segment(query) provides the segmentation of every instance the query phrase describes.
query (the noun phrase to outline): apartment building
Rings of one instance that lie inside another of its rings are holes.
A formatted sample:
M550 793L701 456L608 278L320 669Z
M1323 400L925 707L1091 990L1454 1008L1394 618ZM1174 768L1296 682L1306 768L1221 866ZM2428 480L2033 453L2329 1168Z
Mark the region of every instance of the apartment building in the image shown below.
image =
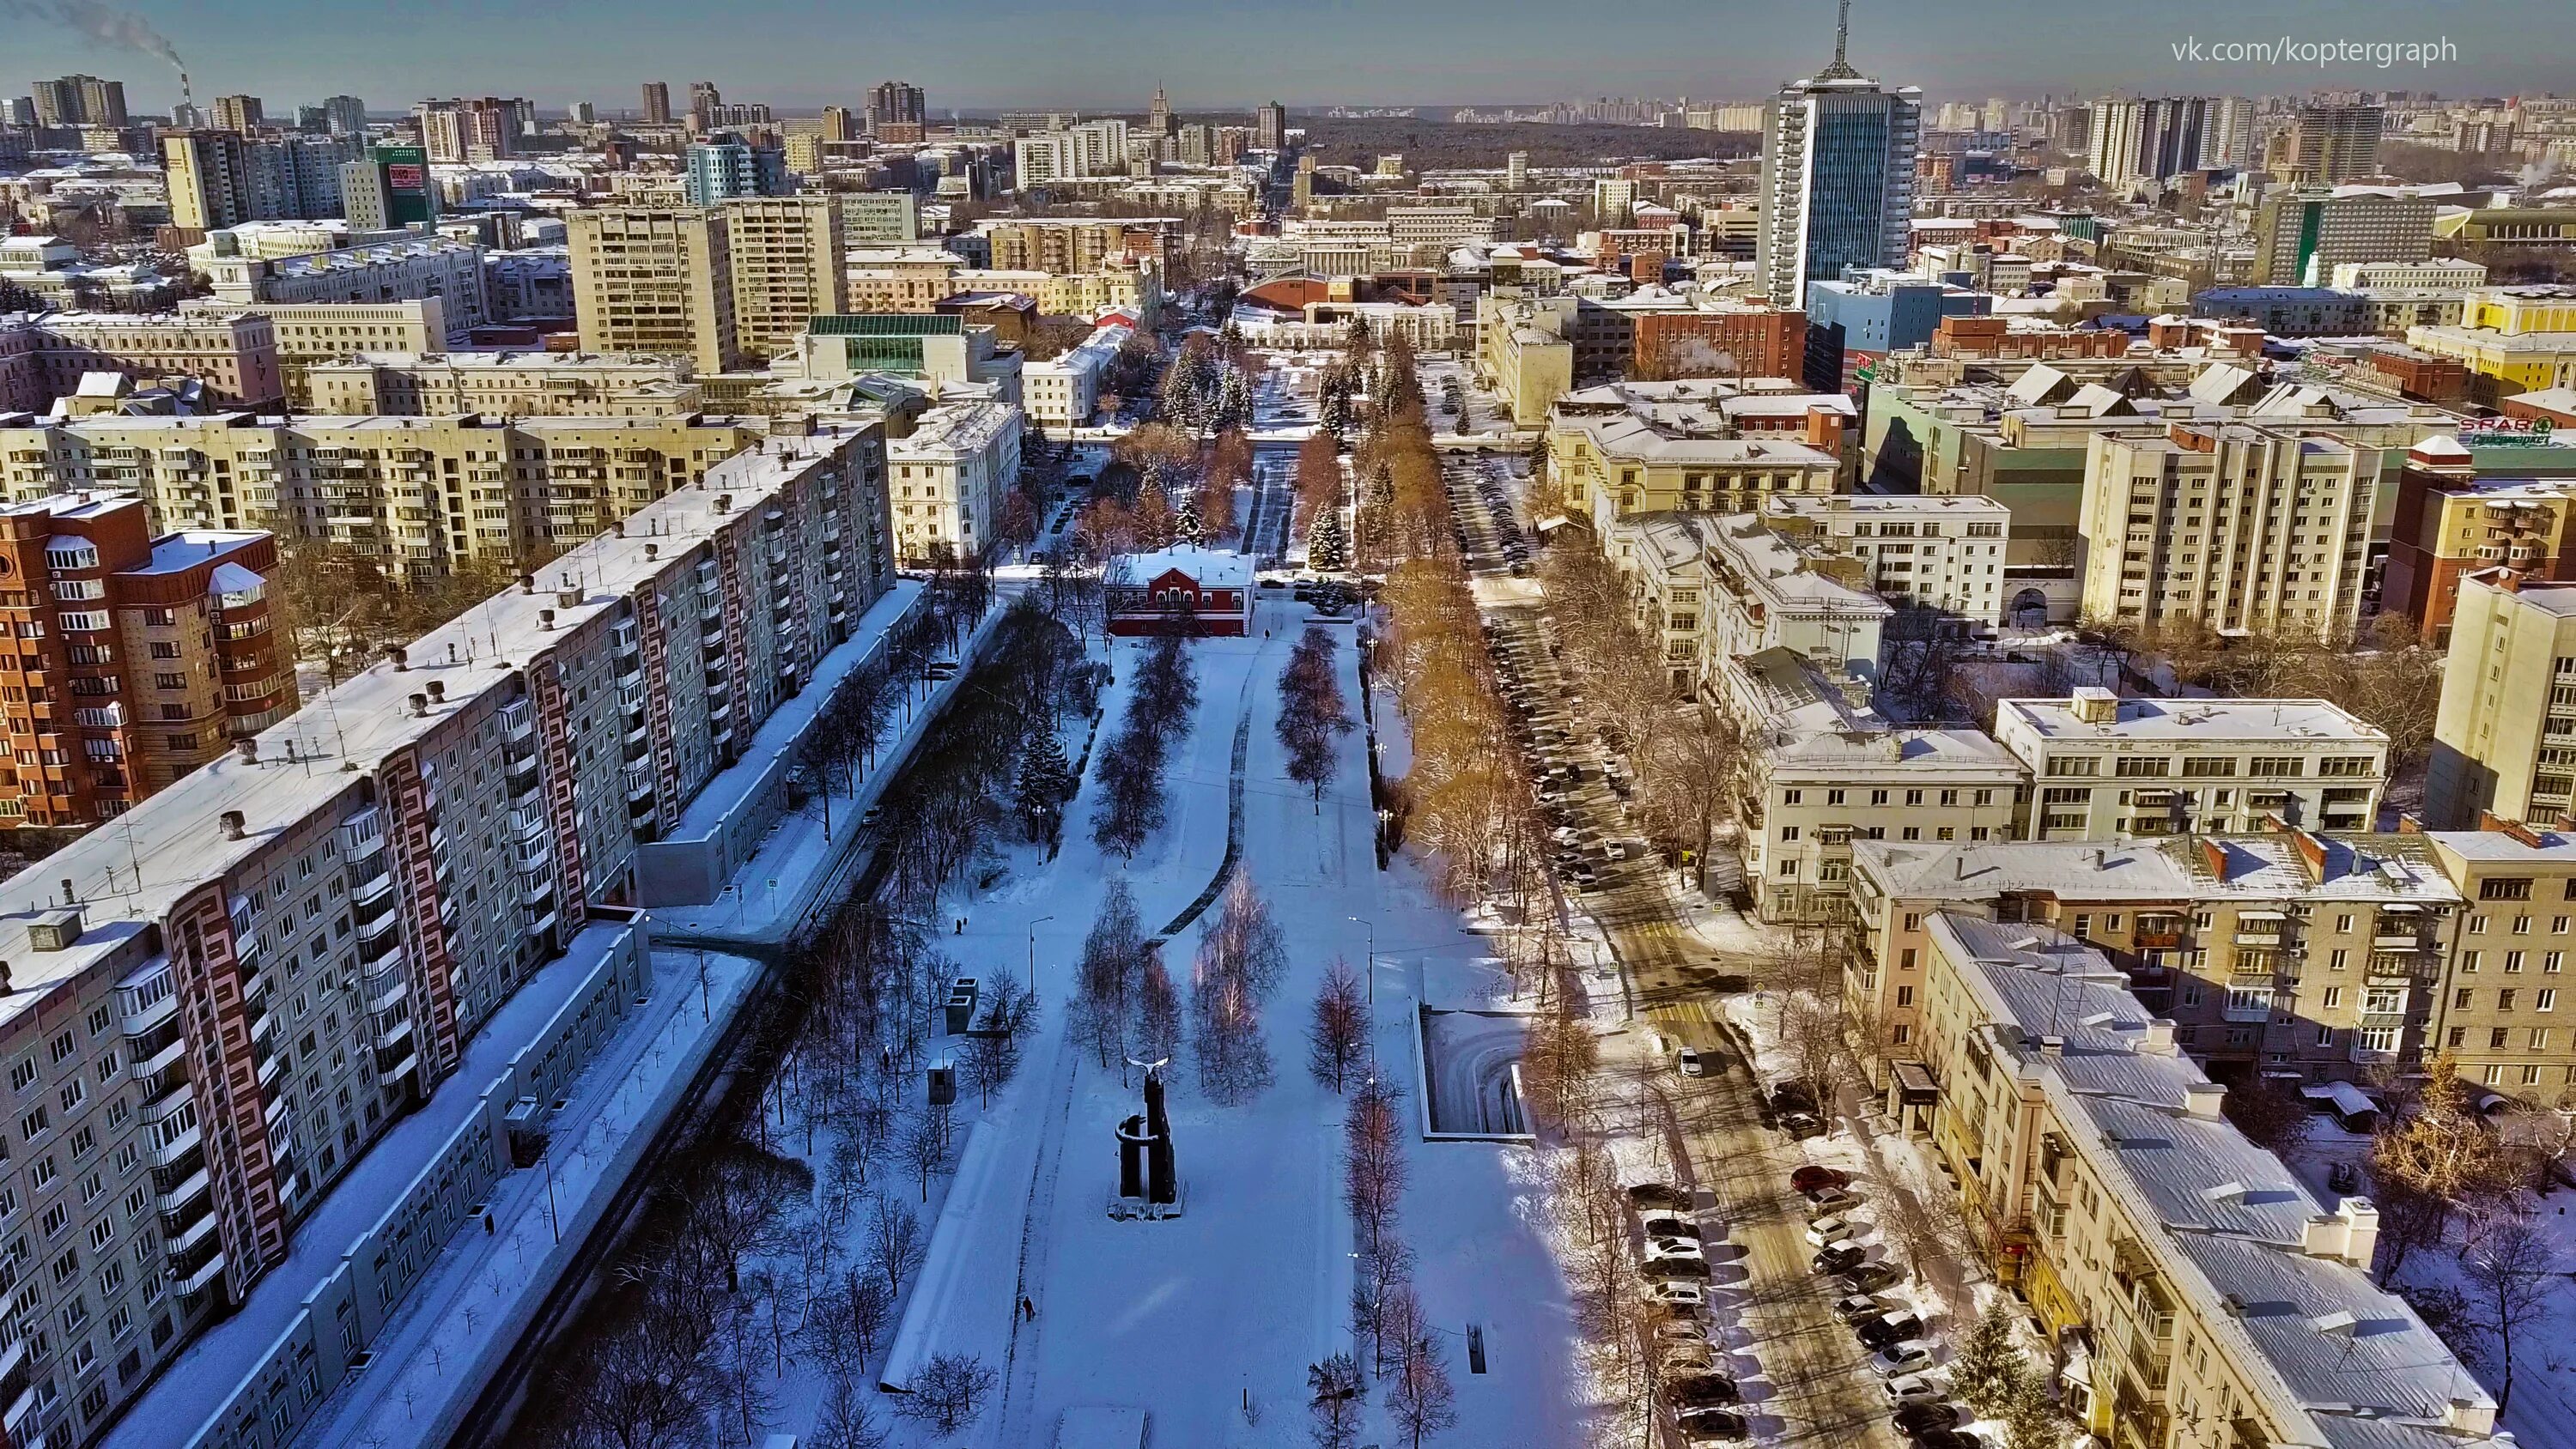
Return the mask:
M339 415L440 416L477 412L511 416L670 416L701 411L705 402L692 365L686 358L619 354L357 350L333 361L312 363L305 368L306 406L314 412Z
M2082 611L2087 619L2163 625L2192 620L2219 631L2255 631L2332 640L2347 637L2357 621L2383 451L2330 432L2293 426L2174 422L2157 431L2107 432L2090 438L2078 531L2084 541Z
M843 237L833 197L803 196L735 199L710 208L632 207L570 212L566 217L575 314L584 350L687 356L702 374L729 371L751 359L770 357L790 348L813 316L838 314L849 306Z
M2427 1049L2451 1051L2463 1078L2533 1108L2564 1108L2576 1091L2576 1037L2557 1010L2576 917L2576 835L2491 819L2483 830L2428 832L2435 860L2463 897L2462 916L2425 1040Z
M2492 584L2510 576L2526 582L2576 581L2576 479L2480 476L2470 450L2451 438L2434 438L2413 448L2401 478L2381 590L2381 609L2416 621L2421 639L2440 646L2448 642L2461 579L2473 572L2486 574Z
M1576 371L1574 347L1563 333L1576 303L1569 297L1539 297L1520 288L1497 285L1475 296L1477 384L1497 396L1514 427L1533 430L1546 422L1550 405L1574 386Z
M1774 923L1841 923L1850 918L1853 841L1894 839L1903 842L1976 842L2008 838L2028 774L2019 762L1979 730L1899 726L1849 710L1828 696L1825 706L1839 717L1820 722L1813 707L1774 720L1753 734L1743 788L1737 800L1739 863L1761 920ZM1760 661L1755 667L1782 667L1783 661Z
M848 252L844 286L850 310L859 312L923 312L966 287L964 258L937 246L859 248ZM973 285L984 288L990 284L980 280Z
M313 368L362 352L439 353L447 347L448 322L442 298L431 296L412 300L379 302L271 302L231 304L195 299L182 303L182 316L237 315L265 320L273 338L284 399L298 407L315 406L310 377Z
M1761 500L1762 517L1773 530L1812 538L1867 565L1866 585L1896 608L1934 611L1949 626L1985 628L2001 621L2011 510L1996 500L1971 495L1774 495Z
M2425 834L2325 836L2277 833L2104 843L2006 841L1945 847L1866 842L1853 846L1853 934L1844 984L1880 1031L1879 1084L1920 1042L1932 954L1927 927L1936 914L1970 915L2067 934L2124 970L2129 988L2173 1024L2176 1042L2232 1079L2259 1073L2306 1082L2370 1081L2420 1060L2452 960L2463 897Z
M700 415L506 418L481 413L440 417L95 416L53 423L22 415L0 416L0 479L10 500L27 501L59 492L110 489L141 497L157 530L268 528L284 535L345 545L397 576L436 576L466 557L515 560L534 550L568 546L707 476L711 469L767 436L768 421Z
M0 590L0 610L18 647L0 668L0 729L6 729L11 756L0 779L0 826L86 826L111 818L227 749L233 738L262 730L294 708L296 685L287 650L270 628L267 576L277 561L274 540L262 531L184 530L153 537L141 501L128 496L66 493L0 507L0 555L10 587Z
M1175 258L1188 225L1182 218L1025 218L991 219L978 222L975 230L990 246L990 264L994 269L1069 274L1099 271L1115 262L1151 261L1162 272Z
M13 1443L91 1442L146 1384L285 1259L296 1231L396 1121L444 1091L482 1089L448 1082L487 1023L514 1034L507 1061L572 1011L613 1021L652 981L632 913L638 855L892 580L875 429L820 433L733 460L708 481L649 508L633 530L589 541L549 566L543 585L510 590L417 641L12 881L0 939L13 979L0 1011L0 1059L10 1062L14 1143L0 1186L27 1214L22 1261L6 1422ZM318 1375L284 1374L224 1429L234 1443L274 1444L323 1390ZM378 1267L382 1295L338 1324L326 1370L336 1377L422 1263ZM420 1225L426 1243L459 1226L472 1186ZM463 1176L485 1185L507 1168L504 1150L487 1142ZM539 1076L550 1091L568 1081L578 1055ZM579 994L604 960L619 963L595 995ZM538 992L539 1010L503 1016L520 992Z
M716 213L702 209L638 207L574 211L566 215L576 319L583 350L604 353L644 353L688 357L703 374L730 370L741 362L734 308L730 232Z
M1877 677L1883 626L1894 610L1863 586L1858 562L1764 527L1759 515L1667 514L1615 520L1602 531L1602 550L1614 567L1638 581L1647 632L1661 639L1676 694L1694 695L1732 711L1750 727L1778 712L1775 705L1741 688L1742 663L1774 651L1815 664L1830 679L1866 691Z
M1842 473L1840 414L1820 409L1806 435L1828 444L1822 449L1798 437L1767 433L1748 436L1717 413L1697 422L1628 411L1608 415L1551 413L1548 463L1569 512L1589 516L1598 528L1613 519L1660 512L1749 512L1780 496L1832 494Z
M273 402L284 392L273 322L242 308L226 307L167 314L61 313L20 320L0 318L0 333L22 333L27 338L25 404L31 411L77 391L84 376L93 372L118 372L148 383L194 381L209 404L239 406Z
M2501 573L2470 573L2460 578L2425 790L2424 820L2433 829L2466 829L2488 816L2538 826L2555 826L2576 806L2576 588Z
M995 542L995 519L1004 492L1017 484L1022 416L1019 408L1006 402L978 401L934 406L919 418L910 434L886 444L894 539L906 567L933 563L942 552L969 559Z
M1041 427L1062 428L1089 426L1098 409L1101 377L1127 341L1137 335L1130 320L1122 317L1105 322L1081 343L1050 359L1024 363L1022 370L1022 393L1027 422Z
M2448 1449L2496 1443L2498 1405L2411 1306L2370 1279L2379 1211L2363 1197L2321 1202L2280 1159L2248 1142L2220 1112L2226 1090L2180 1050L2178 1026L2141 1001L2098 953L2043 927L2005 925L1939 912L1932 917L1921 1070L1930 1092L1928 1136L1958 1186L1974 1248L2037 1315L2045 1340L2081 1351L2086 1371L2061 1377L2063 1395L2091 1432L2113 1444L2161 1449L2213 1432L2230 1444L2374 1445L2386 1449Z
M461 329L484 325L490 320L480 244L444 236L425 236L277 256L249 256L230 232L208 236L210 252L202 264L218 304L387 304L436 299L448 326Z
M2093 840L2135 836L2247 833L2276 826L2335 831L2371 830L2390 777L2388 736L2326 700L2126 699L2107 689L2085 686L2066 699L2009 699L1996 702L1994 737L2030 769L2036 797L2019 823L2020 833L2033 840Z
M725 202L718 210L727 231L736 350L746 359L772 359L792 351L811 319L847 311L843 237L837 197L826 195L746 197Z
M2257 213L2253 284L2281 286L2325 286L2345 269L2367 266L2413 266L2431 257L2436 201L2407 189L2354 187L2277 192L2264 198Z
M171 220L175 226L201 231L264 219L337 217L343 212L340 168L351 158L351 143L334 137L294 135L260 137L233 129L182 129L161 132L160 149L167 180Z

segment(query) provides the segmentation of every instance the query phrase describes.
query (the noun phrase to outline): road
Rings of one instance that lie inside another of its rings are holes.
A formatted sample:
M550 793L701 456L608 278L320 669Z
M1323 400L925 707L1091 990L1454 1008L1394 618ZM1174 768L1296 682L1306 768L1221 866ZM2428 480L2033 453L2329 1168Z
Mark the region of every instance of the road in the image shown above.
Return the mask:
M1593 886L1572 875L1583 908L1602 926L1619 961L1638 1017L1669 1043L1696 1047L1724 1068L1703 1079L1682 1079L1654 1052L1640 1065L1664 1114L1677 1180L1705 1193L1742 1257L1714 1272L1720 1302L1741 1325L1728 1339L1757 1433L1780 1445L1831 1445L1838 1449L1901 1449L1876 1378L1858 1342L1830 1311L1832 1288L1810 1271L1805 1214L1786 1183L1804 1157L1787 1138L1765 1126L1756 1081L1716 1021L1723 963L1688 931L1666 878L1652 859L1613 859L1608 848L1634 840L1621 801L1603 781L1604 748L1596 736L1577 734L1577 712L1567 710L1568 682L1549 653L1536 609L1514 605L1487 609L1505 672L1530 684L1534 752L1582 770L1582 783L1541 788L1570 829L1597 831L1600 844L1575 862L1596 875Z

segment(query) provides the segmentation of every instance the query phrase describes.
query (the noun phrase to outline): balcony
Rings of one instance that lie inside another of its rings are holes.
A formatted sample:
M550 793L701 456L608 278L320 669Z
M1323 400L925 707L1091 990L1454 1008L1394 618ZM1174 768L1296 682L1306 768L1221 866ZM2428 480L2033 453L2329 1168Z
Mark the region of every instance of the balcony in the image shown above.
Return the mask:
M362 956L360 968L362 978L373 978L400 969L403 959L402 941L399 935L389 936L373 953Z
M371 1015L382 1015L395 1011L408 1000L408 983L406 975L396 974L384 979L381 991L368 997L367 1009ZM375 990L377 983L369 982L369 990Z
M153 1158L155 1166L166 1166L196 1150L203 1144L200 1128L192 1125L181 1134L156 1150Z
M206 1289L222 1272L227 1263L222 1251L216 1251L201 1268L177 1280L177 1290L182 1297L192 1296Z
M389 895L393 889L394 881L389 871L379 868L374 874L353 884L350 891L350 897L353 908L367 906Z
M523 743L532 739L535 728L532 703L522 698L511 701L500 710L500 719L504 741L513 744Z
M625 772L626 798L631 804L637 801L649 799L655 791L655 780L650 770L629 769Z
M2382 951L2411 952L2423 949L2423 944L2417 932L2410 928L2402 932L2383 930L2376 932L2371 939L2372 949Z
M166 1219L179 1219L192 1221L190 1209L205 1198L210 1182L208 1172L202 1165L175 1186L158 1195L158 1211Z
M371 917L360 919L358 923L358 934L364 950L365 944L377 941L394 933L399 920L399 913L389 908Z
M417 1065L417 1055L407 1047L390 1060L385 1053L378 1053L375 1060L379 1082L387 1085L396 1084L414 1071Z
M554 889L554 882L551 875L538 877L523 883L518 894L522 905L533 909L551 900Z
M541 915L530 921L525 934L532 938L544 937L553 930L557 921L557 913L551 907Z

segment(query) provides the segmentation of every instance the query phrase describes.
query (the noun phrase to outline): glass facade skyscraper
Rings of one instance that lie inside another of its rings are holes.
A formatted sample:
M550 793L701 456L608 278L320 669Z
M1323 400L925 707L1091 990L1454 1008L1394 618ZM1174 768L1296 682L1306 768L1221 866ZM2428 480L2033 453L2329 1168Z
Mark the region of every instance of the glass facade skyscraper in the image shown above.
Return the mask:
M1771 301L1782 307L1801 307L1810 281L1838 279L1846 267L1901 265L1905 256L1921 128L1921 92L1912 87L1889 90L1855 72L1843 59L1845 27L1840 27L1834 63L1814 77L1784 86L1773 104L1763 155L1765 211L1757 247L1757 264Z

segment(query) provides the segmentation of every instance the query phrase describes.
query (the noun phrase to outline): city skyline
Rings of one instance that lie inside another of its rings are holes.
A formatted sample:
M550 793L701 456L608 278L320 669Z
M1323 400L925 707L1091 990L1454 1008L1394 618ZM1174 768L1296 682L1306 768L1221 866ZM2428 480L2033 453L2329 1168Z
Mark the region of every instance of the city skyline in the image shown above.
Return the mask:
M1293 105L1522 105L1607 94L1756 98L1814 70L1831 54L1832 10L1647 0L1614 29L1557 8L1508 9L1426 0L1394 15L1368 14L1365 43L1350 39L1361 12L1345 0L1310 8L1311 21L1244 48L1225 16L1168 0L1137 0L1128 13L1160 40L1165 58L1140 62L1125 48L1130 27L1027 38L1051 13L1015 0L975 13L870 15L848 54L828 43L843 19L803 0L756 0L730 8L724 28L700 35L668 0L620 7L621 23L667 13L671 24L600 25L596 0L510 13L519 44L501 52L475 41L480 3L394 13L352 32L314 0L259 0L256 23L173 7L61 12L33 0L0 0L0 30L20 74L0 82L13 95L37 76L86 71L126 80L141 112L166 112L179 90L170 52L184 59L201 105L219 93L254 93L276 107L347 91L389 110L420 96L466 92L529 95L550 110L588 99L611 111L634 110L642 81L712 79L732 94L790 109L849 102L896 70L927 89L934 114L1014 108L1140 109L1159 82L1180 111L1244 108L1275 97ZM1864 0L1853 15L1853 64L1941 97L2120 91L2270 94L2343 87L2502 95L2551 90L2550 57L2576 41L2576 10L2523 1L2437 12L2385 3L2197 4L2089 17L2079 36L2049 23L2041 0L1895 6ZM2447 43L2457 59L2420 65L2224 63L2176 57L2189 44L2278 40ZM1705 42L1640 50L1632 37L1649 33ZM291 55L271 42L282 32L299 36ZM1990 43L1997 33L2016 37L2008 53Z

